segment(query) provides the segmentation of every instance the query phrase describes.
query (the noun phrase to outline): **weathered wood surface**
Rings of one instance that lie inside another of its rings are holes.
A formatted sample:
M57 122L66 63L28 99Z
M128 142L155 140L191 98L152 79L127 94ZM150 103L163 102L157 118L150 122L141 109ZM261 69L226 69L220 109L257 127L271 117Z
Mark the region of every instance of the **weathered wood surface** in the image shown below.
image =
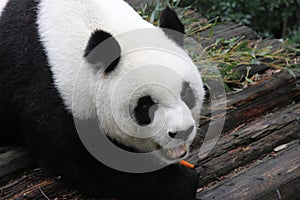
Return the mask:
M296 104L286 109L277 111L273 113L266 115L239 129L227 135L223 136L208 157L202 160L197 157L197 151L190 157L190 161L199 165L197 170L201 176L199 186L204 187L220 179L224 176L234 171L234 170L247 165L259 159L272 154L274 149L279 146L290 142L294 140L298 140L300 132L300 123L298 118L300 115L300 104Z
M243 37L246 39L256 39L257 37L251 28L247 27L248 26L241 25L231 22L225 22L223 23L218 25L211 29L212 28L197 33L192 36L192 37L196 39L200 42L203 47L207 47L215 43L216 40L220 38L229 39L236 37Z
M226 101L227 101L226 120L223 130L223 134L224 133L228 132L250 121L275 109L279 109L285 107L293 102L297 103L300 102L300 91L299 87L300 81L300 70L296 71L295 70L296 78L285 72L282 72L272 77L268 80L257 85L247 88L242 92L237 93L228 95ZM209 125L210 120L209 116L211 112L210 104L205 104L201 115L205 116L201 121L200 129L200 133L197 135L193 145L194 148L198 147L202 142ZM222 111L216 112L216 115L220 114L221 117L224 110L220 110Z
M279 199L296 200L300 199L300 149L299 140L294 140L286 145L288 147L277 154L276 158L270 156L258 161L252 166L241 171L240 173L236 174L231 178L222 180L217 184L206 190L198 193L197 199L202 200L213 200L220 199L224 200L241 199L259 199L268 200Z
M62 184L59 179L50 178L40 169L38 168L33 170L29 170L15 180L11 182L0 188L0 199L22 199L26 200L31 199L29 200L50 199L88 199L77 192L71 189Z
M5 176L6 175L16 171L21 170L29 166L33 163L31 158L29 155L23 148L19 147L15 147L11 146L13 147L0 147L0 178ZM1 184L1 180L0 182Z

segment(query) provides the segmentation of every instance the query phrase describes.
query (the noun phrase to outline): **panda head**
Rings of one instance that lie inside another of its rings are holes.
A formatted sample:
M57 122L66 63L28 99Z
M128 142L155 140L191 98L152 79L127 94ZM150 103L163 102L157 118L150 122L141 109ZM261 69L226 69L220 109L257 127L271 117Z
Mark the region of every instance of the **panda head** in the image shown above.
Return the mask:
M201 77L196 67L183 48L183 37L184 29L175 12L167 7L162 13L160 20L160 28L152 28L153 32L149 30L135 31L133 33L113 36L109 33L101 30L95 30L90 37L84 53L85 62L92 70L92 76L96 86L92 89L96 92L93 100L96 106L98 120L101 128L112 141L121 148L136 152L153 152L158 159L165 163L173 163L187 156L189 147L196 133L204 92ZM134 48L140 44L145 47L153 46L156 48ZM146 36L149 31L151 36Z

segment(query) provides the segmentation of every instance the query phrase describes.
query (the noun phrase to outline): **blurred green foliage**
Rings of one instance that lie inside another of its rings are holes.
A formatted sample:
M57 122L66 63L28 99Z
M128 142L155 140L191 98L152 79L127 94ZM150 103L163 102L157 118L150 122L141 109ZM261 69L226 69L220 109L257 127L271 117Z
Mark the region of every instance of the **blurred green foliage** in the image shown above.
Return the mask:
M263 37L270 37L290 39L294 42L300 42L300 0L228 0L224 1L216 0L181 0L181 6L191 6L199 11L209 19L219 17L221 21L232 21L249 26L250 27Z

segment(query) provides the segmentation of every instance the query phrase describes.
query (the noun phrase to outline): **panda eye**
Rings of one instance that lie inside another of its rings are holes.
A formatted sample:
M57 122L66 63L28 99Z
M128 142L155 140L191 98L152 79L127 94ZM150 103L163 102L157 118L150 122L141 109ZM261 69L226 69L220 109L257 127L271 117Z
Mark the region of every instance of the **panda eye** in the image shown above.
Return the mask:
M191 109L195 106L196 102L195 96L193 91L188 82L184 82L183 84L183 88L181 93L181 97L182 99L189 108L190 109Z
M147 125L151 123L154 117L154 112L156 111L157 107L157 106L150 96L143 96L138 100L137 105L134 110L134 117L136 121L139 125Z

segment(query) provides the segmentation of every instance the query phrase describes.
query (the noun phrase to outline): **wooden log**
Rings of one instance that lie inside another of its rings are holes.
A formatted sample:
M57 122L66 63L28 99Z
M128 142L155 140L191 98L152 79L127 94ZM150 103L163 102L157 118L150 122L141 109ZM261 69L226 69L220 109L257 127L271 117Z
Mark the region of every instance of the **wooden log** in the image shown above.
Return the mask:
M200 42L203 47L207 47L213 44L217 39L221 38L226 39L230 39L236 37L240 37L244 36L245 39L257 39L257 37L251 28L248 27L243 25L236 24L232 22L224 22L224 23L216 25L216 26L206 30L199 32L192 36L196 39L196 40Z
M286 72L282 72L274 76L269 80L245 89L241 92L233 94L227 96L226 103L227 101L226 121L223 129L223 133L228 132L262 115L270 112L275 109L279 109L285 107L293 102L297 103L300 102L300 91L299 87L300 75L300 70L295 70L296 78ZM211 120L210 115L212 109L209 103L205 104L201 114L203 119L200 122L200 128L195 140L193 144L193 148L198 148L202 143ZM215 114L218 115L223 116L225 110L221 110Z
M0 199L20 199L18 200L27 199L33 200L44 199L55 199L53 198L62 199L88 199L77 192L69 188L58 179L50 178L40 169L36 169L34 170L30 170L24 173L21 177L17 178L10 183L0 188Z
M8 147L0 147L0 179L5 176L11 173L16 171L21 170L29 166L33 163L31 158L25 149L21 147L10 146Z
M232 177L221 181L219 183L205 191L198 193L197 198L199 200L211 200L220 199L224 200L239 199L262 199L266 200L281 199L296 200L300 199L300 149L299 140L295 140L288 144L288 147L278 154L276 158L272 157L268 157L265 159L259 161L249 168L245 169Z
M297 77L293 79L292 75L291 75L286 72L276 75L269 80L255 86L250 87L246 89L243 93L237 93L232 95L227 99L227 103L229 110L227 110L227 114L228 118L226 118L227 121L224 132L231 130L236 127L245 122L250 121L263 114L270 112L274 109L279 109L284 107L294 102L296 103L300 101L300 94L299 85L300 75L300 71L297 72L295 72Z
M300 116L300 104L295 105L290 107L262 117L258 120L253 122L248 125L225 136L220 139L217 145L210 154L209 156L204 159L199 159L198 154L196 150L189 160L191 162L200 165L197 169L200 175L200 180L199 187L204 187L226 175L238 168L246 165L271 153L272 153L273 149L278 146L299 138L300 129L300 125L298 117Z
M262 74L268 69L270 69L270 67L262 64L251 64L247 65L240 65L235 68L231 71L236 74L236 77L231 79L234 80L244 80L247 73L248 73L248 77L250 77L256 74ZM250 69L249 73L247 67L251 67L251 71Z

